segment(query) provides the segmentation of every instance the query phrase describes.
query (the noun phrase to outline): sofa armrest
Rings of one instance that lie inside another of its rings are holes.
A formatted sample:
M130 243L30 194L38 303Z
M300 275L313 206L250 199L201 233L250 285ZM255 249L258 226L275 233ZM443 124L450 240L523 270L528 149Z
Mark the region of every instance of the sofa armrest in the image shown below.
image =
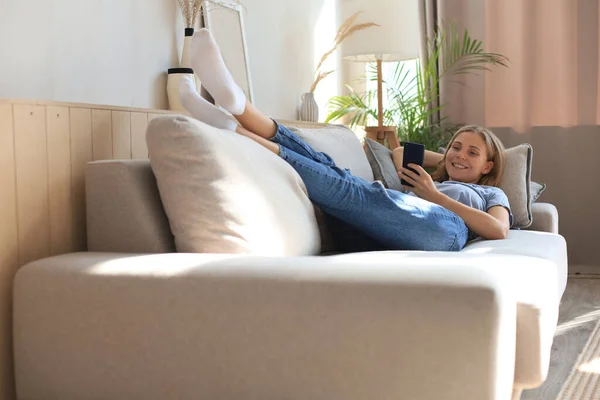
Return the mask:
M87 163L86 172L87 250L96 252L145 253L166 253L175 251L174 239L160 197L155 178L148 160L104 160Z
M31 263L18 270L14 291L14 339L17 390L21 398L44 398L49 393L62 400L81 399L92 393L98 398L125 399L196 399L199 392L212 399L239 398L241 394L251 394L250 398L323 399L379 399L400 397L426 399L494 400L509 399L514 376L516 307L513 291L496 273L512 256L427 254L417 258L384 252L326 257L267 258L229 255L189 254L130 255L102 253L79 253L53 257Z
M531 226L526 229L531 230L558 234L558 212L555 206L549 203L533 203L531 207L533 221Z

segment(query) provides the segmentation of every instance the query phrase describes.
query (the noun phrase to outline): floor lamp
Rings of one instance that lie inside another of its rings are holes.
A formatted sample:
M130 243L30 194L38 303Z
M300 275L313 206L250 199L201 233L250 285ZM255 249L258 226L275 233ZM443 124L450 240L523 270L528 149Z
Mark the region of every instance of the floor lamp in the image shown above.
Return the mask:
M383 144L386 139L391 149L398 147L397 127L384 126L383 115L383 105L382 72L383 62L403 61L417 58L419 55L420 43L419 13L418 0L342 0L340 6L341 16L343 20L357 12L362 12L356 23L373 22L381 26L367 29L357 32L342 42L341 49L342 56L345 60L364 63L377 62L378 125L365 127L367 137Z

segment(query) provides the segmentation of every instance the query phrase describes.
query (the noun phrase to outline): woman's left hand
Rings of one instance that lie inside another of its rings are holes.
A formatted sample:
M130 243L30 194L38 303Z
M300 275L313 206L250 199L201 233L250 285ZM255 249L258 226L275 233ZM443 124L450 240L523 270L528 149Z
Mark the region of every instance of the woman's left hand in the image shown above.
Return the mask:
M430 175L420 166L415 164L409 164L407 165L417 171L416 173L406 168L401 168L398 176L413 185L413 188L408 188L419 197L423 199L437 204L437 200L440 194L440 193L436 187L434 182Z

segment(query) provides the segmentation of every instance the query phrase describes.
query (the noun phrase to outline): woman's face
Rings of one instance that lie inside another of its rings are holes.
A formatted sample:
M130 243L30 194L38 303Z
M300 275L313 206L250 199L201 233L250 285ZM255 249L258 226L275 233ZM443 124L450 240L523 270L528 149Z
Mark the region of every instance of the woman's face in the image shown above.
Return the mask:
M449 178L454 181L469 183L478 183L482 175L490 172L494 165L492 161L488 161L487 147L483 138L478 133L467 131L459 134L446 153L446 160L445 165Z

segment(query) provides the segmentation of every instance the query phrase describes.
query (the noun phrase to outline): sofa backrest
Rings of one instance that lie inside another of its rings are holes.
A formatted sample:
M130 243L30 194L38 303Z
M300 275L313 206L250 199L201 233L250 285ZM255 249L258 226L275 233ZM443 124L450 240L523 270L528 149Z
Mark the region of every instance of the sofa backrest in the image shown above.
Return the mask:
M166 253L175 252L174 239L160 197L155 178L148 160L107 160L88 163L86 174L86 199L88 251L138 253Z

